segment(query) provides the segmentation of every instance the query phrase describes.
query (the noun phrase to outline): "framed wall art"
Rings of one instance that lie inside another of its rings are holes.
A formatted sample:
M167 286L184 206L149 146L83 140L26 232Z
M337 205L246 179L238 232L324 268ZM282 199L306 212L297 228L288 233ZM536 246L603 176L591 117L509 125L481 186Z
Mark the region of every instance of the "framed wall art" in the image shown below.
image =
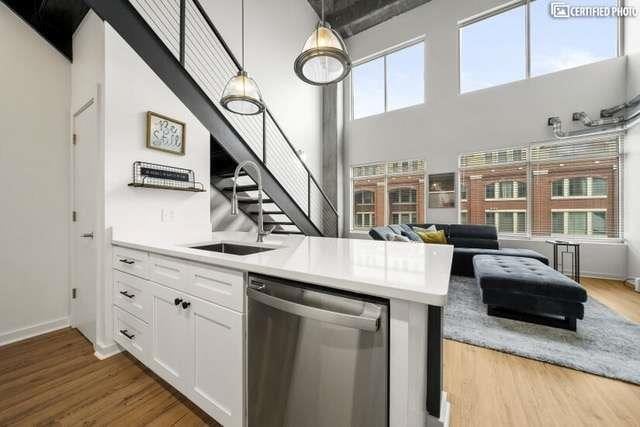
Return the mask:
M147 140L146 145L148 148L155 149L175 154L181 155L185 155L185 145L186 125L185 123L157 113L148 110L147 115Z

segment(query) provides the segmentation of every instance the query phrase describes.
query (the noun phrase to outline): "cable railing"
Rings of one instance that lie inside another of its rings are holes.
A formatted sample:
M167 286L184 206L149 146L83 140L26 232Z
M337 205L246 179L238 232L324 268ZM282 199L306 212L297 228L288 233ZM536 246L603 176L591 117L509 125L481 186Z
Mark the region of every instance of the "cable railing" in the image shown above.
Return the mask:
M133 6L206 95L234 128L244 142L263 163L297 205L323 235L338 235L338 212L329 200L316 179L286 136L268 108L262 114L253 116L241 116L227 111L219 103L224 86L230 77L238 72L240 65L198 0L129 0Z

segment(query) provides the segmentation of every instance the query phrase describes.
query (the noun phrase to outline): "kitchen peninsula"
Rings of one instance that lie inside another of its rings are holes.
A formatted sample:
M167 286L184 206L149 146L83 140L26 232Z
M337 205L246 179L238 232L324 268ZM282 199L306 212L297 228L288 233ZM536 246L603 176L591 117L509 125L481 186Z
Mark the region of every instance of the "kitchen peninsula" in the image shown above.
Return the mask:
M290 236L268 236L262 244L255 243L255 234L222 232L198 242L162 242L118 236L112 242L112 288L106 298L113 303L113 337L118 343L222 424L237 426L247 425L247 407L258 405L248 389L256 383L251 378L252 348L259 348L264 360L265 344L247 344L248 329L256 325L249 303L252 295L264 304L315 320L324 319L338 329L351 324L361 334L374 334L366 331L386 331L384 359L388 375L383 378L388 418L380 424L396 427L448 425L449 405L442 390L442 308L446 304L452 256L452 246L345 239ZM296 301L283 301L265 289L270 280L278 287L282 283L296 283L306 288L307 296ZM330 313L319 301L327 298L323 291L364 301L355 312L351 300L341 306L334 304ZM373 302L388 307L388 317L375 316ZM260 251L243 255L219 252L236 250Z

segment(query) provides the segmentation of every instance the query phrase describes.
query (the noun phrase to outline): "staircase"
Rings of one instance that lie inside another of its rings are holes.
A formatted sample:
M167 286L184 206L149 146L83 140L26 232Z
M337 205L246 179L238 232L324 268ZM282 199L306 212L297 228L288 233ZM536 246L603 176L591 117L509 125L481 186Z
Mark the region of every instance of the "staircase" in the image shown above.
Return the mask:
M256 116L238 116L220 107L219 100L226 81L240 69L239 63L209 18L198 0L85 0L95 13L112 26L153 70L209 131L211 135L211 183L230 199L233 182L233 172L237 164L246 160L254 161L260 169L265 197L265 227L273 227L276 234L302 234L314 236L338 236L338 213L327 197L316 179L297 153L268 108L268 102L264 113ZM257 223L257 178L250 168L237 183L242 191L239 195L239 206L253 221Z

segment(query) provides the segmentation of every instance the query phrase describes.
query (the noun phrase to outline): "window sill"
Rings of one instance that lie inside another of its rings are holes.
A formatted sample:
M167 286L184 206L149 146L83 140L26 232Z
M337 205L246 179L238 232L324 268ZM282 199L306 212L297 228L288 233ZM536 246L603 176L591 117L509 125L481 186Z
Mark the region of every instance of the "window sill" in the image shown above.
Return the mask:
M603 195L601 196L553 196L552 195L551 200L566 200L595 199L607 199L608 197L607 195Z
M617 244L626 245L625 239L617 238L599 238L577 237L562 235L555 235L534 237L522 235L506 234L498 234L498 240L513 241L545 242L550 239L560 239L583 244Z
M517 197L519 198L495 198L491 199L485 198L484 201L487 202L491 202L510 201L526 201L526 197L521 197L523 198Z

